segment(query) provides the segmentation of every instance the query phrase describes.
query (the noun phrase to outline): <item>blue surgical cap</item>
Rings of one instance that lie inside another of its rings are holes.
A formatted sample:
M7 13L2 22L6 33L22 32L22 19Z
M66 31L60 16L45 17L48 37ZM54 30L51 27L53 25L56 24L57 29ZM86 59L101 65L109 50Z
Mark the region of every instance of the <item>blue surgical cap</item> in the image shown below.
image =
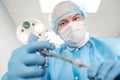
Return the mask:
M65 1L63 2L62 2L56 5L56 6L53 10L51 14L51 21L53 28L54 32L57 34L58 34L57 30L59 22L64 19L74 14L81 14L85 20L86 16L86 12L85 14L84 10L81 9L80 6L79 6L76 4L70 1Z

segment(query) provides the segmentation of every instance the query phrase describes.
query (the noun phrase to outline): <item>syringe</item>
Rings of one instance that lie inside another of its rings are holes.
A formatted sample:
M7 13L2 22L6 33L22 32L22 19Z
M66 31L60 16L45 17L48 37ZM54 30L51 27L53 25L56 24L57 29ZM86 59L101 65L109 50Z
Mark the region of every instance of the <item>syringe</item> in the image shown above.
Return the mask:
M88 68L88 65L85 64L78 59L75 59L62 56L52 52L49 52L49 51L45 49L40 52L41 54L46 56L55 57L55 58L63 60L73 64L79 67L84 67Z

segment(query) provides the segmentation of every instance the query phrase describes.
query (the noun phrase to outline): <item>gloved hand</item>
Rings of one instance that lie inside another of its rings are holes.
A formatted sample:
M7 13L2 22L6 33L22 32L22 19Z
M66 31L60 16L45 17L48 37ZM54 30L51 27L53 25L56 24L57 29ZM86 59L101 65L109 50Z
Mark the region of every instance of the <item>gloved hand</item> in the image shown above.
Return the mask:
M39 66L43 66L45 64L45 60L43 56L38 54L36 54L36 51L46 48L48 49L49 48L50 50L51 44L47 41L42 41L38 42L36 41L32 41L34 42L30 42L30 43L19 48L14 51L13 52L12 56L11 57L8 65L7 80L41 80L42 78L45 74L45 70L44 68L40 68Z
M119 60L116 60L112 61L108 61L102 62L98 62L94 64L92 64L88 70L88 78L91 80L120 80L120 61Z

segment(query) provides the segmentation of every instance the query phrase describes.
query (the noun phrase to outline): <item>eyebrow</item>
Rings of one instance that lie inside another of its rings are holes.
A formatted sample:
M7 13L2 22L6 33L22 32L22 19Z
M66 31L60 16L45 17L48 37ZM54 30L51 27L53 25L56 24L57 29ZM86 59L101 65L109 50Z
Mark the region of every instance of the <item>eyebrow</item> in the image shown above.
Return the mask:
M61 24L59 23L66 21L66 19L62 20L57 24Z
M61 20L58 24L60 24L62 22L66 21L66 19ZM72 17L75 17L81 14L76 14Z
M76 14L72 17L75 17L81 14Z

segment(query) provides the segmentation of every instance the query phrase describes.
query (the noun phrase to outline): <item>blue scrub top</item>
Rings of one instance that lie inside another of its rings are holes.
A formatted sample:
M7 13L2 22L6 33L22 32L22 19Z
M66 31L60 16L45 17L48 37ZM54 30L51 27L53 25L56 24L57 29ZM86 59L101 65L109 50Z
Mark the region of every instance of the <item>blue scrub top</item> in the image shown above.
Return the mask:
M62 44L61 46L54 51L52 51L60 55L72 58L76 58L81 60L84 63L88 65L92 65L91 64L99 61L112 60L119 60L120 58L120 38L116 39L113 38L109 39L102 39L98 38L90 37L89 41L82 47L81 48L71 49L66 46L66 44ZM82 67L78 67L70 63L66 62L62 60L51 57L49 57L49 63L48 72L46 76L46 79L44 80L88 80L87 75L87 68Z

